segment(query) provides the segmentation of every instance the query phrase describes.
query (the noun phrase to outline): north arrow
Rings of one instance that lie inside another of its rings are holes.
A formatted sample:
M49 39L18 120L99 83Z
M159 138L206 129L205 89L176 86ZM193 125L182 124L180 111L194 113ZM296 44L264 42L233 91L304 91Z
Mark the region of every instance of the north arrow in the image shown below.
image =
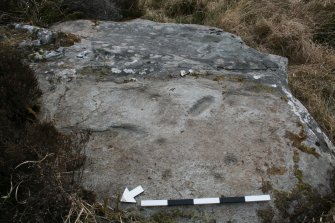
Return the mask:
M134 203L136 203L136 200L134 198L140 194L144 191L142 187L140 186L139 186L134 189L130 191L126 188L121 198L121 202Z

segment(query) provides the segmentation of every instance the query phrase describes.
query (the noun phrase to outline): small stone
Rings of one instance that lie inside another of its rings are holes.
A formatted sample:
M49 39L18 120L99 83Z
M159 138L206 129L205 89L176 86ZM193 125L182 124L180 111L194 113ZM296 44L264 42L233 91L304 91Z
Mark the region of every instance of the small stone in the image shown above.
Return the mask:
M26 40L22 41L21 43L19 43L18 47L20 48L24 48L30 46L31 46L31 42Z
M87 58L87 56L90 52L86 50L82 52L77 55L77 58L83 59Z
M15 24L15 29L21 30L25 30L32 34L33 33L39 29L38 27L24 24Z
M37 35L37 42L31 44L34 46L46 45L52 43L54 39L54 33L44 28L42 28L35 26L28 25L22 24L15 24L15 29L22 30L24 30L32 34L36 33Z
M111 70L113 73L117 73L118 74L122 72L120 69L116 68L112 68Z
M60 71L55 73L55 76L58 78L66 81L69 82L77 77L77 73L76 69L64 69Z
M41 46L41 41L39 40L33 40L31 43L32 46Z
M128 74L135 74L135 71L132 69L124 69L123 71Z
M46 45L52 43L52 42L54 38L54 36L52 32L46 29L40 29L37 34L38 39L41 43L42 45Z
M180 76L183 77L187 75L189 73L184 70L181 70L180 72Z
M63 56L64 50L61 46L60 48L55 51L49 51L47 54L46 52L45 59L49 60L61 58Z
M31 55L31 56L34 61L39 61L44 59L43 55L42 55L38 52L35 53Z

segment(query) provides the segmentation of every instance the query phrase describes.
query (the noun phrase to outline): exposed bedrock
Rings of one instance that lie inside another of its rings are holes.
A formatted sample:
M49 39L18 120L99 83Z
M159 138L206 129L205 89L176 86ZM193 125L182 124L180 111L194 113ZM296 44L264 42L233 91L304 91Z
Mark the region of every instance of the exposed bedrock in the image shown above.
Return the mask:
M177 222L194 222L195 218L203 222L214 220L218 222L301 222L306 215L310 216L327 204L321 199L332 191L331 184L334 160L334 147L301 103L292 96L287 86L287 60L281 57L262 53L250 48L238 37L219 29L196 25L164 24L141 20L126 22L94 22L81 20L67 22L56 25L51 29L76 34L81 38L81 42L63 49L63 56L42 62L31 64L38 74L43 93L42 119L52 119L60 130L90 129L93 133L87 149L89 160L85 169L84 180L85 186L97 192L100 199L107 197L114 199L127 187L133 188L141 184L146 192L136 199L170 199L271 194L272 202L246 204L181 207L175 208L191 215L193 220L183 216L176 216ZM172 208L146 208L125 204L123 208L135 208L144 217L159 212L170 212Z

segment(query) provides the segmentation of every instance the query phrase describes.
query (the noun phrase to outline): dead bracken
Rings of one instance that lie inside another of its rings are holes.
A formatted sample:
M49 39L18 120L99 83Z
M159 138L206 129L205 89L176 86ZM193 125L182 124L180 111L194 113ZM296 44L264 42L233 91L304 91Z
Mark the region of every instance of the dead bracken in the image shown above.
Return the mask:
M310 147L303 143L307 138L306 134L305 134L303 125L301 124L297 125L300 127L300 132L297 134L293 133L289 131L286 131L285 136L287 138L291 140L292 141L292 145L301 151L305 153L310 154L318 158L320 157L320 155L317 151L316 153L316 149L312 147Z
M274 166L267 169L267 174L270 175L282 175L286 173L287 171L288 170L284 167L276 167Z
M94 201L94 194L81 188L78 183L81 171L77 172L86 160L83 150L88 139L88 133L67 135L58 132L51 122L40 123L36 119L36 115L39 111L39 99L41 94L36 77L28 65L22 63L22 59L16 51L7 46L0 45L0 149L0 172L1 176L0 183L1 194L0 213L0 222L48 222L52 219L59 222L67 215L71 205L71 199L87 199L88 203Z

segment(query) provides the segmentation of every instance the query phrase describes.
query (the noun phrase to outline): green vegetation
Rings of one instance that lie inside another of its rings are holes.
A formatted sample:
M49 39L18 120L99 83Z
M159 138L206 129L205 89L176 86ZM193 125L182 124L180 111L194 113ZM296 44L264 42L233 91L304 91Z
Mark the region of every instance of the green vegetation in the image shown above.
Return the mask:
M249 87L248 90L258 93L259 92L263 92L271 94L272 92L272 94L278 91L277 90L277 89L267 85L261 84L256 84L254 85Z
M330 209L332 204L331 197L324 198L320 195L318 191L314 189L308 184L304 182L303 178L303 174L299 167L299 161L300 159L299 152L296 148L293 152L294 174L297 180L296 184L291 191L287 192L284 191L274 190L273 191L274 202L276 207L279 211L282 217L285 218L291 222L331 222L332 216L325 215ZM265 222L271 215L271 210L265 210L259 214ZM314 219L320 219L319 216L322 216L325 221L317 221Z
M247 81L246 77L245 77L241 75L236 75L229 77L228 80L242 83Z
M274 200L276 208L279 210L282 217L288 219L291 223L310 222L314 222L311 220L317 216L322 216L325 210L329 210L331 206L330 202L322 198L318 192L314 190L307 184L302 184L305 186L301 187L298 185L289 192L277 191L276 189L274 192ZM318 222L320 221L313 221Z
M296 150L292 151L294 152L293 159L294 164L297 165L298 165L298 164L300 160L299 152Z
M257 215L261 218L263 223L267 223L272 222L274 216L274 212L272 208L269 205L269 207L257 211Z
M320 154L315 151L317 150L313 147L310 147L304 144L302 144L299 146L299 150L301 150L301 151L312 155L316 157L317 158L321 157L320 156Z

